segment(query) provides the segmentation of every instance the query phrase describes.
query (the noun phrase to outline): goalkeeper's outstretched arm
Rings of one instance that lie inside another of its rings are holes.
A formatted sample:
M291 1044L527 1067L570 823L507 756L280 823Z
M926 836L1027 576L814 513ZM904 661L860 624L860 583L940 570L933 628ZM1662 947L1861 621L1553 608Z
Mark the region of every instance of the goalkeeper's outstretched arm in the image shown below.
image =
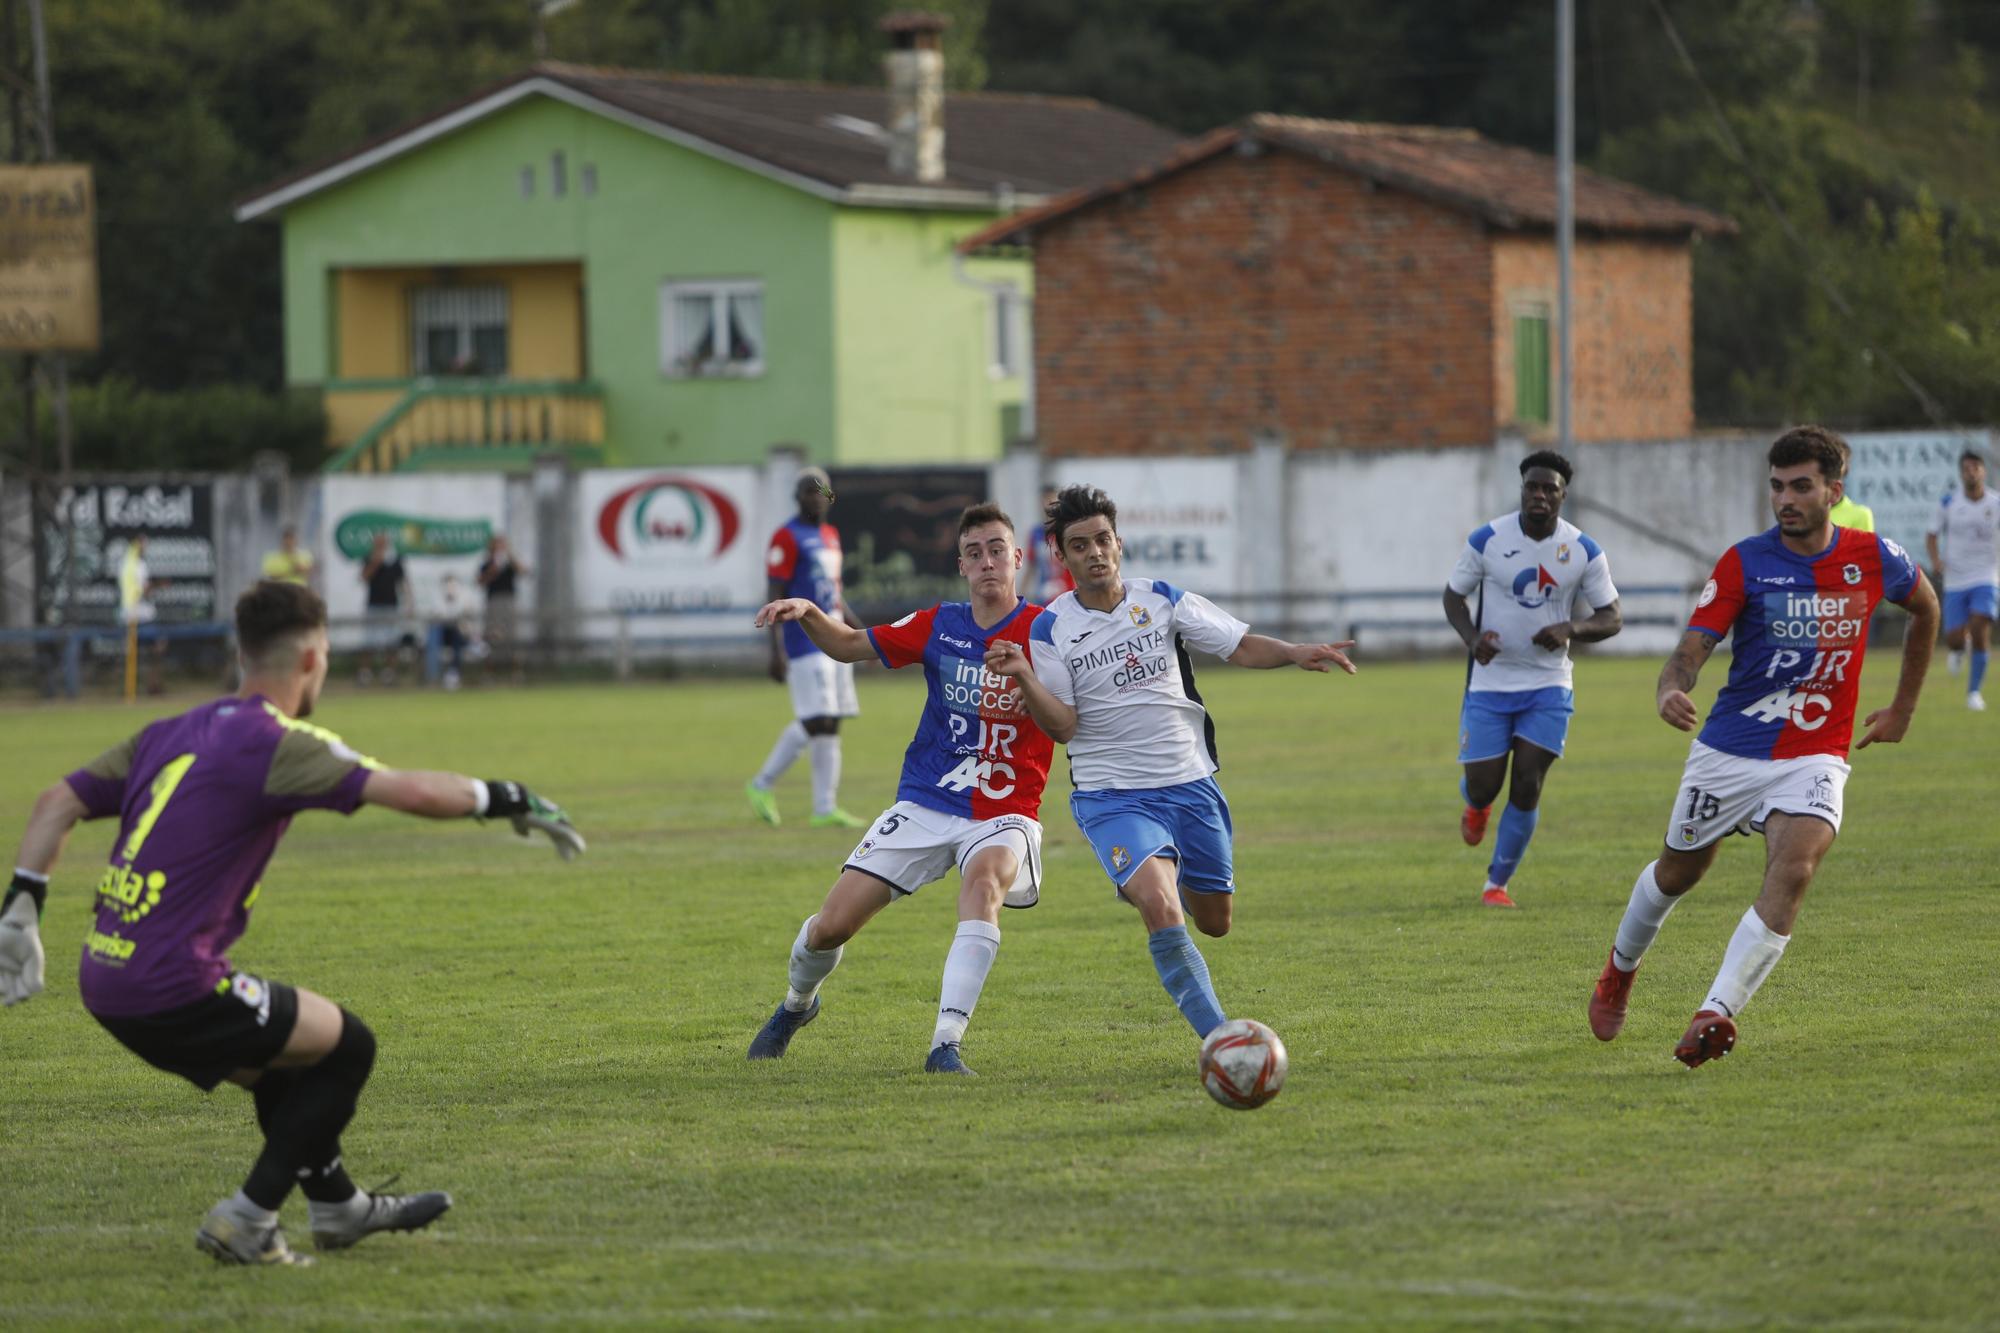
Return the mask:
M466 817L507 819L522 837L538 831L548 836L564 861L583 853L587 845L561 808L530 791L522 784L508 780L484 781L446 772L379 769L371 771L362 790L363 801L422 817L442 819Z

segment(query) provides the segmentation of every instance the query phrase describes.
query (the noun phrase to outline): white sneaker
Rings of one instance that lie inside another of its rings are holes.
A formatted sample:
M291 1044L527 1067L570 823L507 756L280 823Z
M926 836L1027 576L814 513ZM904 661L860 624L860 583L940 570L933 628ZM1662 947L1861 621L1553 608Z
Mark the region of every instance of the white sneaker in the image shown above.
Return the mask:
M1968 693L1966 700L1966 706L1971 711L1985 711L1986 703L1981 692L1973 691Z
M1962 662L1963 652L1959 650L1948 650L1947 659L1948 674L1955 677L1958 673Z

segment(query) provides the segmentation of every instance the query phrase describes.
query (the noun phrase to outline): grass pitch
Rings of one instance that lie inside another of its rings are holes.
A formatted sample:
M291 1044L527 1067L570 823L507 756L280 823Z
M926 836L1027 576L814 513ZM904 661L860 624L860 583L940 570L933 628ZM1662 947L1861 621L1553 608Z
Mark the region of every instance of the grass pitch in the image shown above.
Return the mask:
M1458 667L1371 663L1357 680L1207 669L1237 832L1237 929L1203 945L1227 1011L1270 1022L1290 1044L1289 1087L1255 1114L1219 1109L1197 1087L1194 1040L1157 983L1132 912L1114 903L1052 783L1043 904L1004 917L1005 943L965 1047L977 1081L921 1076L956 882L893 907L856 941L786 1061L750 1066L742 1051L783 990L786 951L853 839L805 827L805 764L781 787L785 827L752 823L738 790L786 714L782 690L752 681L435 695L331 692L318 718L385 762L521 778L568 805L593 844L572 867L483 827L434 825L377 811L300 817L274 861L237 965L322 991L368 1019L383 1045L346 1152L357 1180L451 1189L459 1206L427 1234L379 1237L304 1272L225 1271L196 1254L191 1236L207 1205L237 1185L255 1150L249 1098L228 1087L207 1098L125 1054L76 1004L74 963L110 824L79 829L51 892L49 992L0 1019L0 1325L917 1327L1370 1326L1990 1327L2000 1304L2000 996L1992 982L2000 837L1988 809L2000 715L1967 715L1952 680L1934 679L1907 744L1858 754L1843 834L1816 882L1789 953L1747 1012L1736 1054L1691 1073L1669 1056L1758 880L1762 842L1731 841L1707 884L1675 912L1641 974L1626 1035L1608 1047L1589 1037L1583 1006L1636 872L1658 847L1687 741L1652 717L1653 662L1584 661L1569 755L1554 771L1512 914L1477 906L1486 855L1458 843L1454 758ZM0 838L15 839L34 791L152 714L89 706L0 711ZM844 803L865 817L889 803L921 682L877 672L863 675L864 716L847 727ZM1864 706L1887 702L1896 659L1874 661Z

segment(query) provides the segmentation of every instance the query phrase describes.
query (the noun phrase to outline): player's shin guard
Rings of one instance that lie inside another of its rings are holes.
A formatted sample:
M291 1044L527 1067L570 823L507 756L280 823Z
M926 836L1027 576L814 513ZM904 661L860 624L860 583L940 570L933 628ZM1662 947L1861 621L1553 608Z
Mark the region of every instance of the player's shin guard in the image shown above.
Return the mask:
M977 920L960 921L944 966L939 1010L931 1047L961 1041L989 973L996 959L1001 934L996 926Z
M352 1118L373 1065L377 1046L370 1028L344 1009L342 1032L332 1051L317 1064L301 1070L277 1071L291 1074L289 1090L275 1096L267 1113L261 1106L259 1120L265 1131L266 1144L243 1187L244 1194L261 1207L276 1210L290 1190L300 1170L328 1166L328 1161L319 1161Z
M814 815L825 815L833 812L838 806L837 796L842 764L840 737L836 734L810 737L809 757L812 785L812 806Z
M1539 809L1523 810L1510 803L1505 806L1499 822L1494 855L1488 871L1489 883L1505 888L1524 856L1539 820Z
M1740 921L1727 948L1724 960L1702 1007L1732 1018L1740 1013L1781 957L1790 937L1771 930L1763 921L1753 905Z
M817 915L808 918L802 926L791 951L789 970L789 991L784 1003L786 1008L796 1013L809 1009L822 984L840 962L844 945L828 950L814 950L807 945L813 923L817 920Z
M1204 958L1189 936L1185 925L1177 925L1152 932L1149 937L1149 950L1163 986L1199 1037L1204 1038L1225 1020L1213 987Z
M297 1168L295 1174L301 1192L312 1202L336 1204L353 1199L359 1191L343 1168L338 1139L329 1144L318 1145ZM288 1069L266 1069L251 1089L259 1126L268 1138L277 1109L295 1090L300 1071Z
M1644 954L1654 941L1678 898L1666 895L1658 886L1655 874L1657 861L1648 863L1638 876L1616 935L1613 948L1613 964L1626 973L1635 970Z
M1989 654L1985 651L1974 650L1969 654L1968 693L1980 693L1988 662Z

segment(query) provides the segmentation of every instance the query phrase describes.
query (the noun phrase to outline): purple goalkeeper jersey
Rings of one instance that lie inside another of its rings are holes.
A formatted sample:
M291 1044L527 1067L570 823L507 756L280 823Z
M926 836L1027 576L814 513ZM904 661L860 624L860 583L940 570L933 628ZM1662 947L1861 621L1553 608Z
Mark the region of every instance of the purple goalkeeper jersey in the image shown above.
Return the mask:
M266 867L294 812L325 808L350 813L359 806L371 761L351 750L333 733L290 717L260 696L221 699L151 725L65 779L93 819L118 815L121 829L97 891L95 924L84 945L78 984L87 1010L108 1017L143 1016L186 1005L214 992L231 970L224 951L243 934Z

